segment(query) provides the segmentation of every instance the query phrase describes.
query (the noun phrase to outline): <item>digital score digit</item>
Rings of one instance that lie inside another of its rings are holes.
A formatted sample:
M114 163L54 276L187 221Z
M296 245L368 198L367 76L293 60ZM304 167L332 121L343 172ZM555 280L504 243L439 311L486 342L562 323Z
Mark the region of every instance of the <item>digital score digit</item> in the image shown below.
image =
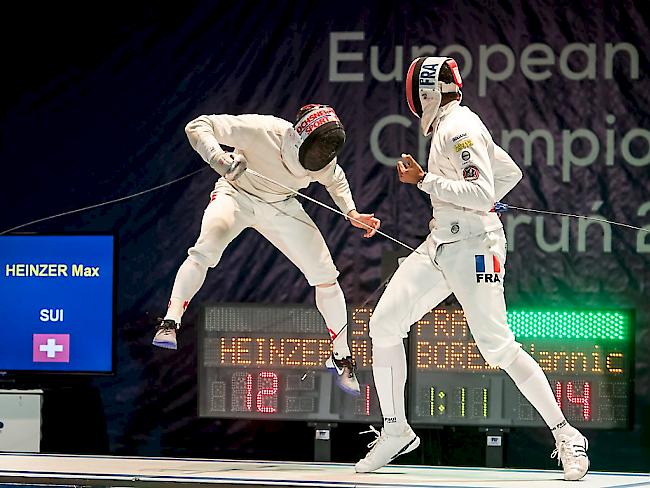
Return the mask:
M221 418L247 418L333 422L351 421L366 422L380 422L379 406L372 378L370 355L371 351L367 325L370 311L366 309L356 309L351 313L349 323L352 352L356 359L361 390L358 396L349 395L336 387L336 376L323 366L331 354L331 343L324 323L316 308L300 306L272 306L221 305L205 308L203 324L200 329L199 416Z
M557 402L569 421L578 426L607 429L628 427L631 397L632 345L632 314L624 311L553 311L515 310L508 312L508 322L517 339L540 365L548 377ZM414 425L452 425L541 426L543 421L505 373L486 364L473 341L462 310L457 308L439 308L430 312L413 326L410 347L411 373L409 377L409 417Z

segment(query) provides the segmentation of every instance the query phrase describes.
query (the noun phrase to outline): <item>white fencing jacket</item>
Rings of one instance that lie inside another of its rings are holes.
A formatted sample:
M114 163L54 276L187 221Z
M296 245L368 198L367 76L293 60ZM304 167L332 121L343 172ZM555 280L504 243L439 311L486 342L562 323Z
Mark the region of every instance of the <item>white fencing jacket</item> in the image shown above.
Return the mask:
M489 132L478 116L468 108L455 101L440 108L438 117L433 124L433 132L428 162L428 171L417 187L430 195L433 211L433 219L430 224L433 235L441 242L450 242L502 228L502 224L496 213L490 211L496 202L505 196L522 178L522 172L507 153L494 142Z
M346 214L356 208L345 173L335 159L319 172L307 171L298 160L298 147L300 140L290 122L273 116L254 114L236 115L220 115L203 115L188 123L185 130L191 145L207 163L225 151L220 144L232 147L236 152L244 155L247 160L249 168L288 187L298 190L306 187L314 181L323 184L340 210ZM294 194L281 187L246 172L231 184L237 189L271 203L287 199Z

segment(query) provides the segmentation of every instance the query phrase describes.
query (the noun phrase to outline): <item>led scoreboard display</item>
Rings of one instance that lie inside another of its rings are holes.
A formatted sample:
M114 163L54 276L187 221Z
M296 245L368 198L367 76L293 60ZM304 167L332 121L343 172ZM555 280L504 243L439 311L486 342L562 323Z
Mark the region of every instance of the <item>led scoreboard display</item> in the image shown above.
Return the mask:
M238 304L206 307L200 332L199 393L200 416L228 418L257 418L333 422L347 421L380 422L381 418L371 370L371 342L367 332L372 308L355 308L350 311L350 335L352 352L357 362L361 394L355 397L342 392L335 384L335 376L323 366L332 350L322 318L315 308L300 306L255 306ZM632 313L627 311L565 311L513 310L508 312L508 322L517 339L546 372L558 403L569 420L576 426L607 429L628 427L632 394L633 348ZM409 420L413 425L542 426L543 421L505 373L486 364L473 340L461 308L436 308L413 325L409 339L408 353L409 370L407 406Z
M346 394L335 385L336 377L323 366L331 354L331 343L323 319L315 308L300 306L254 306L237 304L205 307L202 326L199 335L199 416L229 418L248 418L329 422L353 421L366 422L380 422L378 401L372 380L370 339L367 334L367 312L365 321L351 322L351 347L357 361L361 394L357 396Z
M631 400L631 374L634 364L632 356L632 316L630 312L616 311L554 311L514 310L508 312L508 323L516 338L540 365L548 377L558 403L569 421L577 426L602 429L627 428L629 421L629 407ZM473 341L461 308L434 309L414 326L411 333L409 391L409 418L414 425L445 425L542 426L543 421L505 373L486 364Z

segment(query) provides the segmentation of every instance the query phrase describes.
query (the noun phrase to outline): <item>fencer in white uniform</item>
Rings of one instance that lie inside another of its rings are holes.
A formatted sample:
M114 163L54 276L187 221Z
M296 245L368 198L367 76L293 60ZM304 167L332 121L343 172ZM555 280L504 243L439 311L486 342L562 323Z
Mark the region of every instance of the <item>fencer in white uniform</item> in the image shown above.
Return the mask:
M376 307L370 320L369 329L373 347L373 374L385 423L367 456L356 464L357 473L373 471L419 446L419 439L406 421L404 394L407 367L403 342L412 324L453 293L463 308L467 322L478 348L487 362L506 371L522 393L538 411L555 436L557 450L553 452L563 464L565 480L581 479L588 470L587 440L567 422L557 403L543 370L517 342L507 324L503 282L505 273L506 242L500 218L492 209L521 179L522 173L507 153L495 143L479 117L468 108L460 104L462 81L456 62L446 57L421 57L413 61L407 74L406 88L408 104L412 112L421 119L421 129L424 135L432 134L427 170L423 170L410 155L403 154L397 165L400 182L414 184L430 196L433 212L429 234L425 242L400 265Z
M162 348L177 349L176 333L180 326L182 316L190 301L203 284L208 269L216 266L229 243L248 227L257 230L296 265L315 289L316 305L323 317L333 342L333 354L326 364L338 372L339 385L346 390L358 393L359 387L355 372L355 365L348 346L347 313L344 295L337 279L339 274L321 233L293 193L245 170L250 169L292 189L301 189L316 181L324 185L336 204L345 215L355 218L349 223L365 230L365 237L372 237L381 222L371 214L361 214L357 211L344 171L337 163L336 156L345 142L345 131L334 110L330 106L311 104L300 109L295 124L273 116L253 114L238 115L206 115L198 117L185 127L191 145L209 165L223 177L217 181L202 219L200 235L177 273L166 315L158 324L153 344ZM233 147L235 152L226 152L221 145Z

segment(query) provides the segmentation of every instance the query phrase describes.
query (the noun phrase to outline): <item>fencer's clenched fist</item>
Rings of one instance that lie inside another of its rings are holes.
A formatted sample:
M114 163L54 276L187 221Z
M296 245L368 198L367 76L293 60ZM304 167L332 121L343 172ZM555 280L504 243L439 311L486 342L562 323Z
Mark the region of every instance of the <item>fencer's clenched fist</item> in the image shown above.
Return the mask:
M419 164L414 159L410 154L402 154L402 158L397 163L397 168L399 179L402 183L417 184L425 177L425 173Z
M241 154L230 152L225 152L216 157L210 162L210 166L222 176L223 176L229 181L233 181L240 177L247 169L247 159Z

